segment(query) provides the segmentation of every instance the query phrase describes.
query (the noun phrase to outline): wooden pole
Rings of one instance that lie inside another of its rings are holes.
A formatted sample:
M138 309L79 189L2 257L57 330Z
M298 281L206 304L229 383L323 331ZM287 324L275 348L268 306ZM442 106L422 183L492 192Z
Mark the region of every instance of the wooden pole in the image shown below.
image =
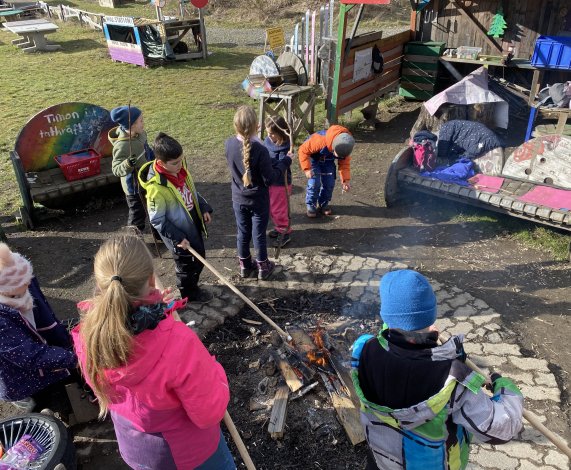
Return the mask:
M247 469L248 470L257 470L247 450L245 445L240 436L238 431L231 418L228 412L226 410L223 420L234 442Z
M287 341L291 341L292 338L269 317L262 312L255 304L222 275L205 259L190 246L186 249L194 256L226 285L243 300L271 326Z
M548 439L567 456L571 459L571 449L561 437L551 431L541 423L538 417L529 410L523 409L523 417L538 431ZM476 372L488 378L488 375L471 360L467 358L465 362L466 365ZM444 342L447 340L441 336L439 336L440 342Z

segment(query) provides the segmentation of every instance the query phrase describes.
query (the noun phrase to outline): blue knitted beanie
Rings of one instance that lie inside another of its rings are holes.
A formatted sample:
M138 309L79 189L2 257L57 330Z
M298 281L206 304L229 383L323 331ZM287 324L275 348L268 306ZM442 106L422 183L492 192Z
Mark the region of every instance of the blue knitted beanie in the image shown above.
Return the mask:
M142 112L139 108L132 106L130 108L127 106L121 106L115 108L111 110L110 115L112 121L120 126L124 130L130 130L130 123L132 126L142 113ZM128 117L130 112L130 118Z
M381 301L381 307L380 314L382 319L389 327L409 331L419 330L427 327L435 323L437 310L435 295L431 286L426 278L415 271L409 270L399 270L389 272L382 277L379 289Z

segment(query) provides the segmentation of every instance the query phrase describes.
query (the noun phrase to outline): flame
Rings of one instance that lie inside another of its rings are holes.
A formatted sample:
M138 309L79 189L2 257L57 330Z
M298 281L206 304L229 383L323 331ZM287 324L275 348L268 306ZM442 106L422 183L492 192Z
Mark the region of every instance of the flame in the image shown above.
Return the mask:
M326 364L326 358L318 351L317 353L312 351L309 351L306 356L310 362L310 363L314 363L320 366L324 367Z
M307 357L310 363L314 363L320 366L325 367L327 363L326 357L328 352L323 338L323 329L318 325L317 329L312 333L310 335L314 343L317 347L317 351L310 351L307 353Z

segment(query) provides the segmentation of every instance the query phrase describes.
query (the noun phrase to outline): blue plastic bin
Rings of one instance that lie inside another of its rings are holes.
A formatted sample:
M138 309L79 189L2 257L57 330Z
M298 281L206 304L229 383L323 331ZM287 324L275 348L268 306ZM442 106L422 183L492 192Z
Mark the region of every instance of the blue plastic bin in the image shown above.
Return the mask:
M569 70L571 69L571 37L555 36L539 36L536 42L534 53L531 60L531 65L538 67L545 67Z

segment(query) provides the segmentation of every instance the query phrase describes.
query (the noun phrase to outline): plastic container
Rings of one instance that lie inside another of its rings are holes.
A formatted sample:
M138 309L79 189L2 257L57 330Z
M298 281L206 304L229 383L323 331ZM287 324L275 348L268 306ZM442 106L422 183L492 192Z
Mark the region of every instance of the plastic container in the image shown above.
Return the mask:
M482 50L482 48L480 47L466 46L459 46L456 50L456 54L457 58L462 59L477 59L479 54Z
M91 148L81 150L61 155L55 157L55 161L61 169L67 181L73 181L82 179L99 174L100 172L100 165L101 155L95 150Z
M537 40L531 62L532 66L569 70L571 69L571 37L555 36L539 36Z

